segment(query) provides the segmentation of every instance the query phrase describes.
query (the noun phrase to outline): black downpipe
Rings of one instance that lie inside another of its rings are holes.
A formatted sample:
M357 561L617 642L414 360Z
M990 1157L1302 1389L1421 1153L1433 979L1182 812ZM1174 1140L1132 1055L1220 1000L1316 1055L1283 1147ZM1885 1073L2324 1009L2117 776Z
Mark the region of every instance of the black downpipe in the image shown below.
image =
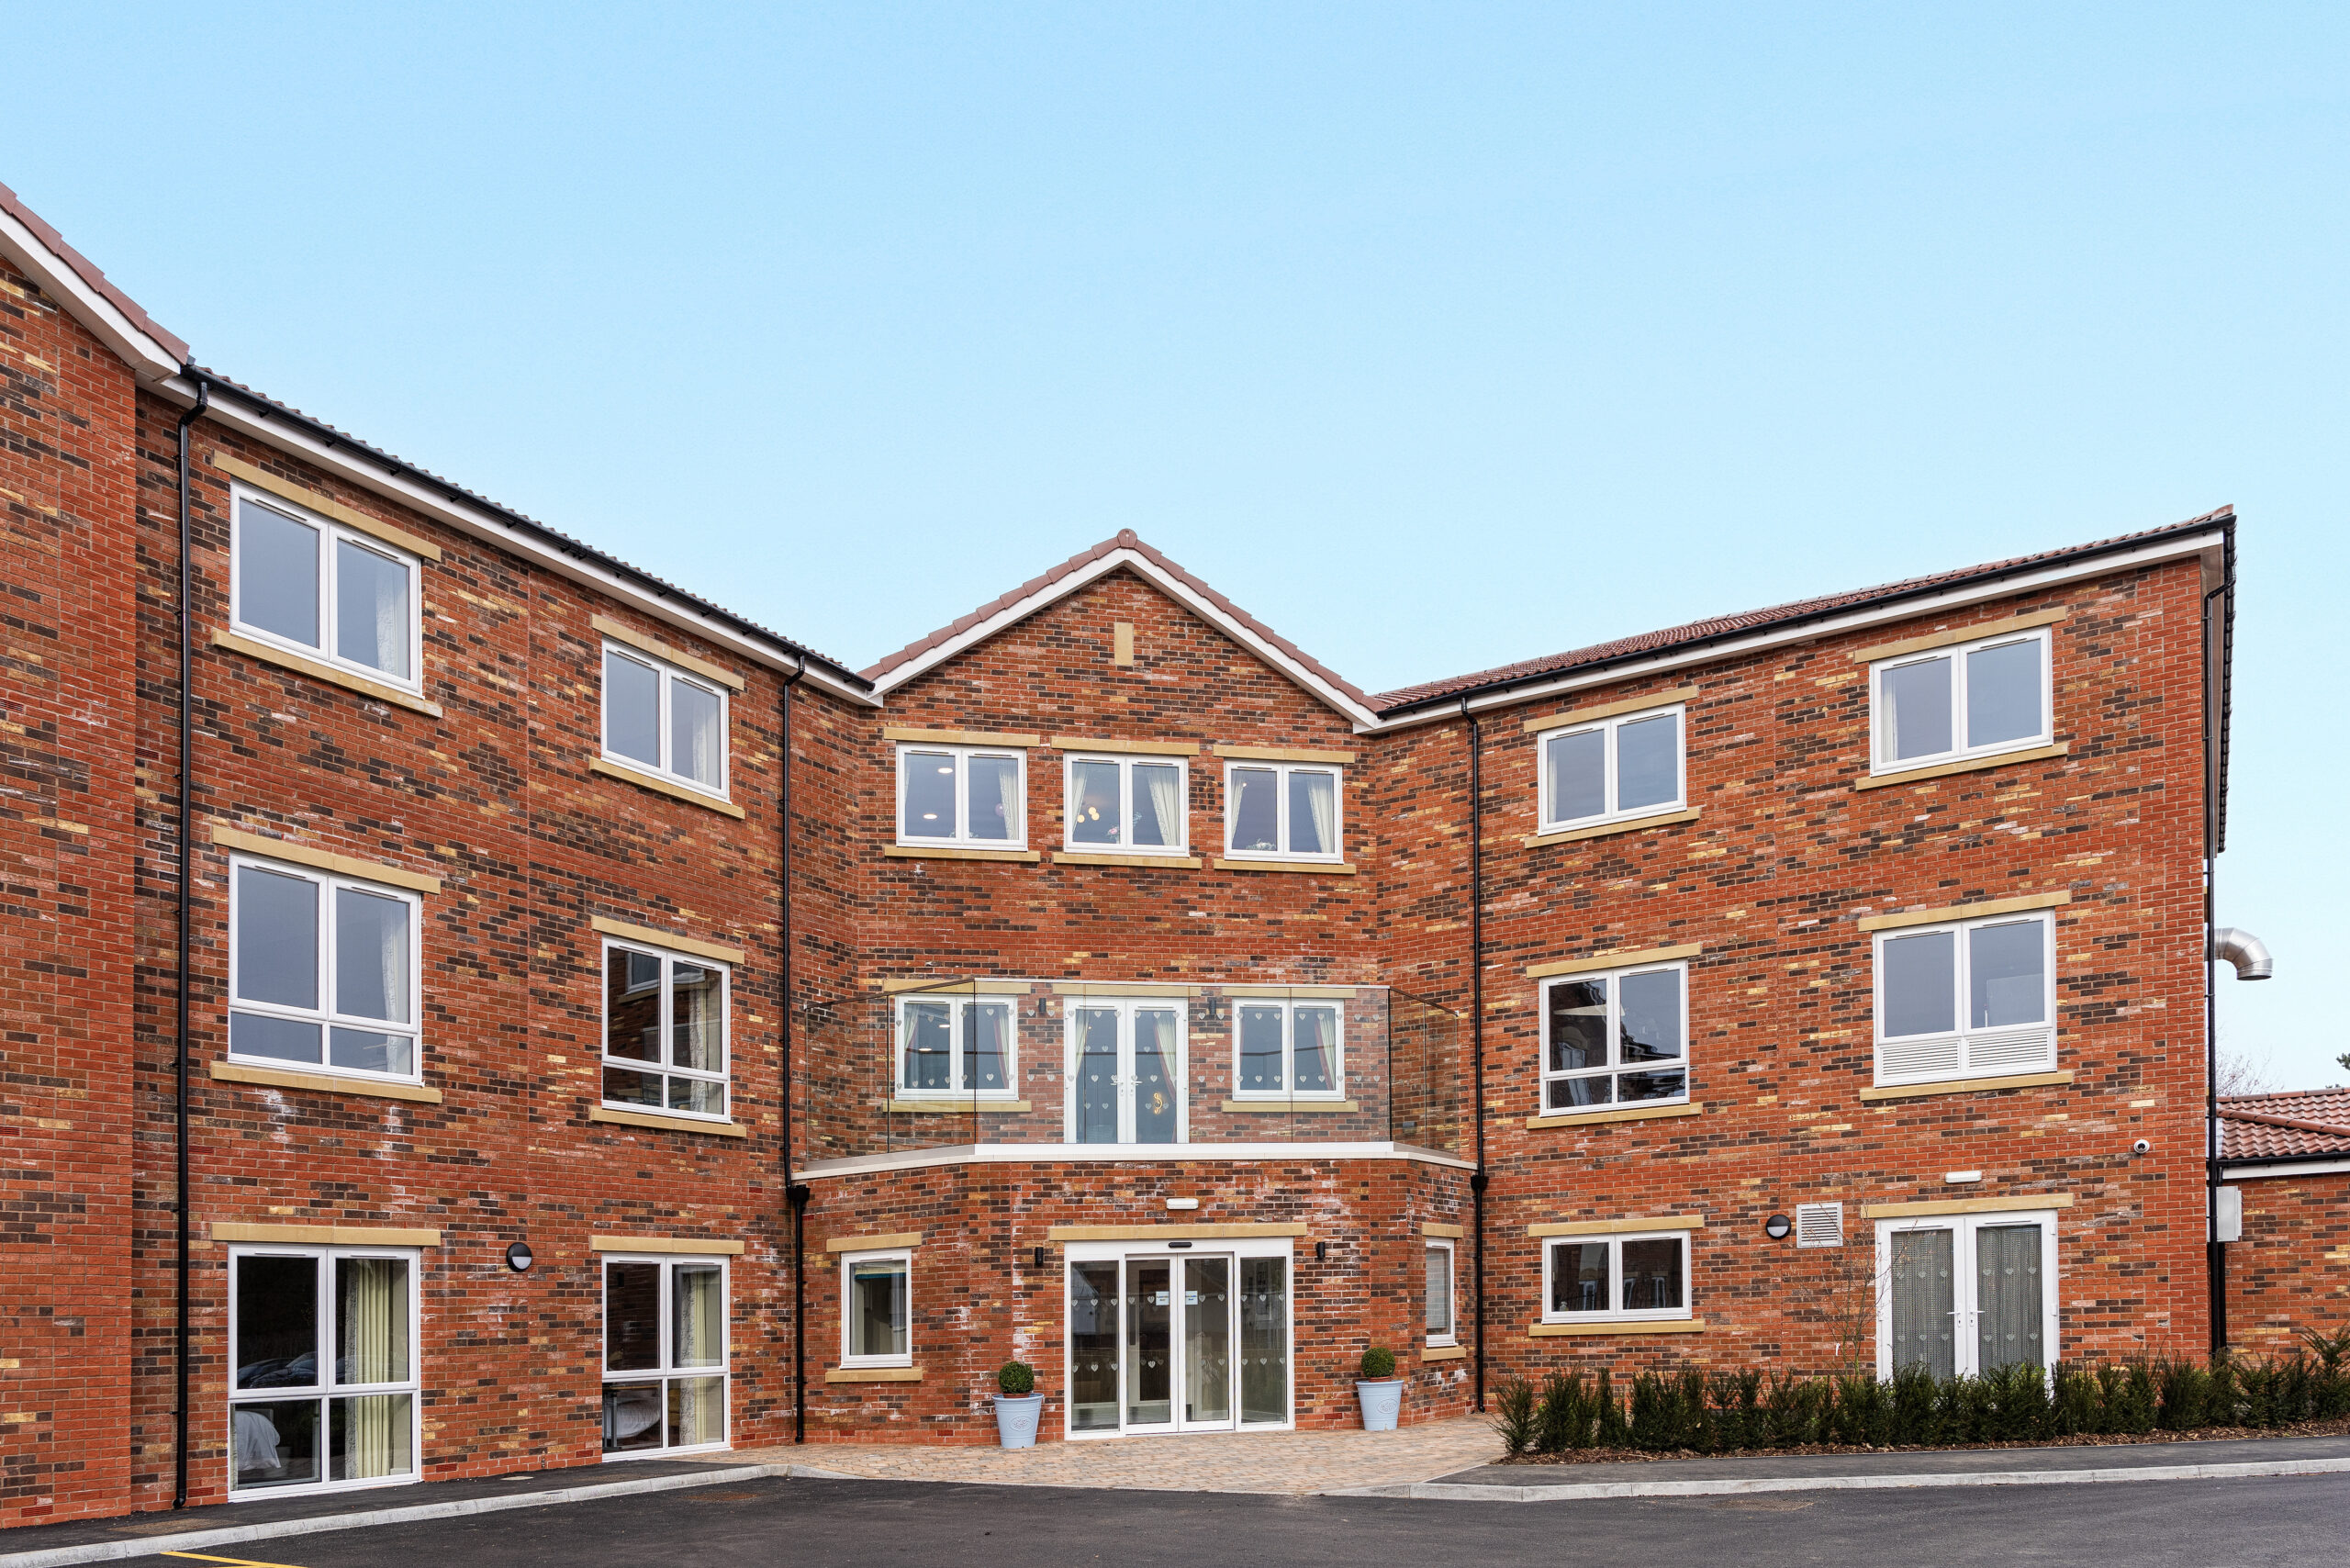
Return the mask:
M174 1509L185 1507L188 1493L189 1399L191 1325L190 1279L191 1238L189 1075L192 838L193 634L192 511L189 430L208 406L208 383L196 378L196 401L177 423L178 537L178 767L175 1016L174 1052L176 1193L174 1422Z
M2221 1182L2221 1135L2217 1104L2216 956L2213 945L2216 928L2217 779L2217 741L2212 728L2218 718L2212 700L2212 600L2232 590L2232 570L2221 584L2202 596L2204 791L2205 835L2205 916L2207 1117L2206 1195L2207 1217L2207 1262L2211 1351L2216 1355L2228 1346L2225 1246L2218 1238L2217 1192Z
M1471 1175L1473 1226L1472 1281L1475 1328L1475 1395L1478 1411L1486 1409L1486 1317L1484 1196L1489 1179L1486 1172L1483 1046L1483 989L1482 781L1480 722L1464 697L1460 710L1467 722L1470 759L1472 993L1472 1023L1475 1169Z
M792 1181L791 1157L793 977L792 868L793 865L792 743L793 689L804 678L807 661L803 655L790 677L782 685L780 696L781 753L779 791L781 907L779 913L780 964L781 1155L787 1198L792 1206L795 1443L805 1442L804 1293L804 1209L810 1189Z

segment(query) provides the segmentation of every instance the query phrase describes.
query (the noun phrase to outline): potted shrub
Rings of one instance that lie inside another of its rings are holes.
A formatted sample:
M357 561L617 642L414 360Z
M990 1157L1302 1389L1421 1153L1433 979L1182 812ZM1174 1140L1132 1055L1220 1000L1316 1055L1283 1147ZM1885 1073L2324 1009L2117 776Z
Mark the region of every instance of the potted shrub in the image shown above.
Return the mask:
M1035 1446L1044 1396L1035 1393L1035 1372L1029 1365L1015 1360L1005 1362L997 1374L1000 1392L994 1398L1001 1446L1007 1449L1028 1448Z
M1397 1428L1404 1381L1394 1375L1396 1364L1394 1352L1383 1347L1374 1346L1365 1350L1360 1361L1361 1378L1356 1384L1365 1431L1392 1431Z

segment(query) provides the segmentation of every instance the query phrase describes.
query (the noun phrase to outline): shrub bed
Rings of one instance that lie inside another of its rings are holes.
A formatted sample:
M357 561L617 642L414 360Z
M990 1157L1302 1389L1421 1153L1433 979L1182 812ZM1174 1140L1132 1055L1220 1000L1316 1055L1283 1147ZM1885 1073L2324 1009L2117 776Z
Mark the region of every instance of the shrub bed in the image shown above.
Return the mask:
M1930 1448L2230 1429L2270 1429L2350 1417L2350 1327L2330 1337L2306 1332L2307 1351L2257 1361L2222 1356L2207 1361L2172 1358L2058 1365L2052 1377L2037 1365L2013 1366L1989 1374L1941 1379L1915 1365L1883 1382L1872 1375L1766 1375L1757 1371L1639 1374L1626 1389L1603 1370L1596 1378L1553 1371L1538 1385L1521 1377L1501 1386L1494 1423L1511 1458L1607 1450L1711 1454L1815 1447Z

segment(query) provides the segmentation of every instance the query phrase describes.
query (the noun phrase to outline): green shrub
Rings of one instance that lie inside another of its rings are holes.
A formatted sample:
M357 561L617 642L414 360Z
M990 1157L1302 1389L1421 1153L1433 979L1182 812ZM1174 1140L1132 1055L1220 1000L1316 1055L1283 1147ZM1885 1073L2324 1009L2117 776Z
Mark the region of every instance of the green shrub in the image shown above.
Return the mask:
M1752 1448L1764 1439L1757 1415L1761 1375L1751 1369L1734 1373L1717 1373L1709 1380L1711 1443L1714 1452L1735 1452Z
M1828 1403L1828 1383L1796 1375L1773 1375L1762 1400L1770 1446L1795 1447L1823 1441Z
M1998 1370L1986 1378L1990 1404L1988 1435L1999 1441L2033 1441L2047 1436L2050 1424L2049 1394L2044 1371L2037 1362L2017 1362Z
M2082 1362L2060 1362L2055 1372L2051 1401L2051 1432L2055 1436L2092 1435L2101 1429L2102 1397L2094 1370Z
M1528 1380L1520 1377L1508 1380L1501 1386L1496 1398L1496 1415L1491 1425L1504 1441L1506 1454L1512 1457L1523 1455L1535 1444L1537 1434L1537 1411L1534 1387Z
M1603 1369L1599 1373L1594 1398L1595 1408L1595 1445L1603 1449L1623 1449L1630 1446L1631 1436L1622 1404L1615 1393L1609 1370Z
M2097 1367L2099 1398L2099 1417L2097 1430L2101 1433L2119 1432L2127 1429L2119 1424L2128 1375L2126 1368L2121 1362L2106 1361Z
M1546 1378L1538 1406L1536 1443L1539 1451L1552 1453L1592 1447L1596 1416L1595 1401L1585 1386L1582 1374L1553 1372Z
M2302 1329L2301 1338L2315 1360L2311 1394L2315 1418L2334 1418L2350 1414L2350 1327L2346 1327L2330 1337L2312 1329Z
M2266 1428L2276 1424L2274 1410L2277 1378L2274 1362L2241 1361L2234 1362L2238 1393L2237 1407L2241 1424L2254 1428Z
M1673 1409L1674 1393L1671 1385L1653 1372L1640 1372L1632 1385L1630 1430L1632 1446L1651 1452L1679 1448L1679 1423Z
M1897 1372L1890 1386L1890 1441L1900 1445L1932 1446L1942 1442L1941 1383L1925 1366L1914 1363Z
M1006 1362L999 1369L998 1379L1000 1391L1007 1395L1023 1396L1032 1394L1035 1386L1035 1370L1024 1362L1014 1360Z
M1367 1381L1378 1381L1394 1376L1396 1363L1394 1353L1386 1347L1373 1346L1364 1351L1360 1359L1360 1376Z
M2243 1419L2243 1400L2241 1384L2234 1361L2223 1350L2213 1358L2209 1373L2210 1382L2206 1393L2205 1426L2241 1426Z
M1890 1442L1892 1427L1891 1388L1866 1372L1843 1375L1836 1380L1830 1426L1835 1442L1852 1445L1882 1446Z
M2277 1364L2277 1383L2272 1401L2273 1418L2277 1426L2311 1419L2315 1408L2315 1381L2311 1365L2305 1357L2296 1352Z
M1943 1406L1944 1443L1975 1443L1994 1439L1996 1433L1996 1406L1994 1387L1981 1377L1962 1375L1946 1382Z
M1679 1380L1678 1402L1683 1428L1683 1446L1700 1452L1720 1451L1707 1401L1706 1374L1699 1369L1693 1367L1684 1369Z
M2166 1357L2157 1363L2156 1376L2160 1403L2158 1424L2164 1430L2189 1431L2208 1424L2211 1382L2210 1372L2193 1361Z
M2109 1388L2107 1405L2107 1431L2127 1434L2142 1434L2154 1430L2157 1402L2156 1388L2150 1365L2143 1359L2130 1361L2120 1381L2118 1393Z

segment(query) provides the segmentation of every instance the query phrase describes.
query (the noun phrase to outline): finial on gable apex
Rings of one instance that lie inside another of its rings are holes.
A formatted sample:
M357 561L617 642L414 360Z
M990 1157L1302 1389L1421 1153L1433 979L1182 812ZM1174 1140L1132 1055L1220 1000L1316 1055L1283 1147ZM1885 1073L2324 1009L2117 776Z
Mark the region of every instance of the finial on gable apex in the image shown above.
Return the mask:
M1131 529L1122 529L1116 536L1116 543L1122 546L1134 546L1139 543L1137 534Z

